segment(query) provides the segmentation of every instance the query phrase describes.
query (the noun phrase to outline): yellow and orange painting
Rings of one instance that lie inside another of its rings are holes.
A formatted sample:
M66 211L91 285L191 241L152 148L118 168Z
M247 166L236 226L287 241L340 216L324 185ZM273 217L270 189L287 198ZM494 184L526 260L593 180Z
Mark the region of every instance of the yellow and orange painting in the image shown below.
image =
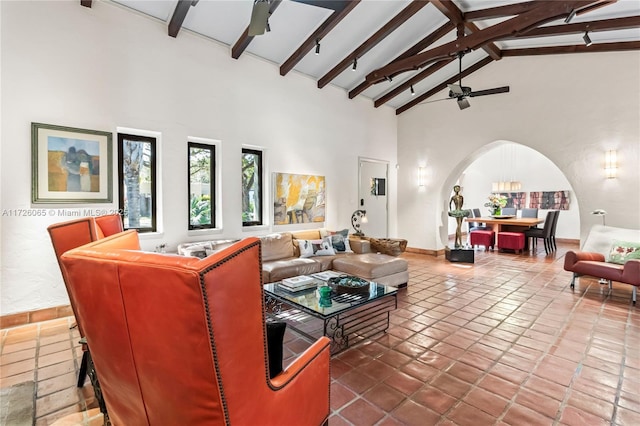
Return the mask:
M274 225L282 225L300 223L324 222L325 218L325 203L326 189L324 176L291 174L283 173L274 173Z

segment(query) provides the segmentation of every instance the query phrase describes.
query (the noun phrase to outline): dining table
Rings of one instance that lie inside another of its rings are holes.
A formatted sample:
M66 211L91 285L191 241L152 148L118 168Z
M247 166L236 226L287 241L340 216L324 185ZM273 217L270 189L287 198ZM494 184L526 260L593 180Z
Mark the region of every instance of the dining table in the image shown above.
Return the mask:
M545 219L543 218L524 218L513 216L489 216L485 217L466 217L464 222L472 222L484 224L495 232L495 238L497 239L499 232L503 231L506 226L509 232L523 232L527 229L537 226L539 224L544 223ZM528 239L525 239L525 249L528 249Z

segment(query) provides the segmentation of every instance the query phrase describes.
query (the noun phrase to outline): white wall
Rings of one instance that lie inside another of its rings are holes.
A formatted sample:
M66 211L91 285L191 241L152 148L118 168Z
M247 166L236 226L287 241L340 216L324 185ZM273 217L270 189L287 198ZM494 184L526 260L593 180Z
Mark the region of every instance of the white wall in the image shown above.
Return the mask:
M358 156L377 158L396 164L396 117L390 108L374 108L368 99L349 100L343 91L330 86L318 91L315 81L295 73L281 77L276 66L245 54L238 60L231 59L229 49L182 30L176 39L169 37L164 24L108 3L94 2L92 9L81 7L77 1L47 2L1 2L2 119L1 142L1 210L40 208L30 204L31 176L30 122L37 122L116 132L117 126L161 132L160 171L162 198L163 234L143 239L143 248L152 249L162 241L173 247L186 240L237 237L269 232L272 228L243 232L241 224L240 154L243 143L266 148L267 171L325 175L327 187L326 227L336 229L350 227L351 212L357 207ZM0 309L2 315L68 304L68 300L46 229L47 225L67 219L53 215L42 218L2 216L1 299ZM188 136L222 140L222 230L213 234L187 233L186 146ZM396 170L390 169L390 235L396 236ZM115 204L87 206L95 208L116 208Z
M516 192L526 192L527 208L530 199L528 193L536 191L569 191L570 202L568 210L562 210L558 220L556 234L557 238L578 240L580 236L580 224L579 207L572 187L560 169L548 159L538 152L525 146L504 141L497 141L491 144L492 148L467 167L459 177L459 183L462 188L461 193L464 198L464 209L480 208L483 216L489 215L489 208L483 207L492 191L492 183L502 180L519 180L523 186ZM456 222L454 218L449 218L449 235L454 234L456 229ZM545 218L548 210L539 210L538 214L539 218ZM467 227L462 227L465 232Z
M454 103L440 102L419 105L400 115L398 122L398 159L400 166L398 177L398 234L411 236L409 246L428 249L443 249L448 229L447 204L455 181L468 166L491 148L492 141L507 140L527 146L543 154L562 171L573 189L580 219L580 237L583 241L591 226L602 221L589 213L598 208L607 209L606 225L639 229L640 222L640 53L627 52L504 58L498 63L490 64L463 81L476 90L509 85L511 93L470 99L471 108L460 111ZM605 179L604 174L605 150L617 149L619 164L618 179ZM427 187L420 192L415 184L419 162L427 163Z

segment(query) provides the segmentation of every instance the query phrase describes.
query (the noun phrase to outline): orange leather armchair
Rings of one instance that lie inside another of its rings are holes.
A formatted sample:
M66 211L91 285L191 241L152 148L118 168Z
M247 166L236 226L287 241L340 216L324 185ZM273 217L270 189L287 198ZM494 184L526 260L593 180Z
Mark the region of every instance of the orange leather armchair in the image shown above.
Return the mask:
M73 297L63 266L60 261L60 257L67 251L88 243L123 231L123 224L120 215L114 214L96 217L88 217L54 224L47 227L55 254L59 264L65 285L76 320L80 335L84 339L84 328L77 315L77 304ZM106 409L100 393L100 386L95 372L91 366L90 354L85 343L84 350L79 372L77 386L82 387L88 372L90 376L96 398L100 406L102 412L106 414Z
M86 217L74 220L53 224L47 228L53 247L63 278L69 296L72 309L76 314L75 303L71 295L64 271L60 262L60 258L63 253L69 250L91 242L123 231L123 224L120 215L115 214L96 217ZM84 336L81 324L78 324L81 336Z
M78 320L83 324L96 368L100 373L102 389L113 424L142 425L316 425L326 423L329 413L330 359L328 338L321 337L283 371L270 380L269 373L263 290L261 283L260 240L248 238L204 259L139 251L138 234L134 231L126 231L66 252L61 258L77 307Z

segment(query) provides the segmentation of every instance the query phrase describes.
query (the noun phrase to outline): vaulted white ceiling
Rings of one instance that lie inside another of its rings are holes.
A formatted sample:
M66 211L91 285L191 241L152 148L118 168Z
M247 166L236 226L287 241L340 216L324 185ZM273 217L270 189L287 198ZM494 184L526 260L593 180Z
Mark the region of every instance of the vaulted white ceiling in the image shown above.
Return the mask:
M118 4L166 23L170 33L172 17L181 13L182 25L178 24L177 37L184 31L190 31L227 46L232 54L233 48L239 40L249 41L245 49L238 53L255 55L273 63L275 71L287 76L286 65L292 65L292 71L303 73L318 81L320 86L331 84L345 90L345 96L364 96L373 100L375 105L390 105L399 113L421 101L442 98L443 84L457 76L459 64L457 59L441 62L437 69L424 78L418 78L433 62L393 76L392 81L386 80L369 85L363 90L353 91L366 81L367 75L389 64L409 48L440 29L444 35L421 50L426 51L457 40L456 24L465 27L467 36L503 23L517 15L487 19L482 11L499 7L497 14L505 11L504 6L514 5L530 9L541 4L563 4L585 6L599 2L586 0L582 2L568 1L456 0L452 1L370 0L355 1L352 9L329 30L321 31L335 12L330 8L305 4L306 0L283 0L269 18L270 33L242 39L251 17L254 0L113 0ZM462 59L463 70L485 59L488 67L500 67L500 57L599 51L640 50L640 2L634 0L600 1L601 5L583 13L579 11L567 24L565 16L542 23L537 27L554 27L567 34L509 37L489 42L465 54ZM405 15L393 29L372 43L374 35L404 10ZM314 1L327 7L346 3L338 1ZM585 28L593 44L587 48L584 40ZM315 54L315 40L320 42L320 54ZM464 77L465 84L472 84L473 77ZM357 58L357 68L353 70L353 58ZM292 59L300 48L299 60ZM348 65L334 71L341 62ZM598 22L603 29L591 25ZM494 58L489 59L492 48Z

